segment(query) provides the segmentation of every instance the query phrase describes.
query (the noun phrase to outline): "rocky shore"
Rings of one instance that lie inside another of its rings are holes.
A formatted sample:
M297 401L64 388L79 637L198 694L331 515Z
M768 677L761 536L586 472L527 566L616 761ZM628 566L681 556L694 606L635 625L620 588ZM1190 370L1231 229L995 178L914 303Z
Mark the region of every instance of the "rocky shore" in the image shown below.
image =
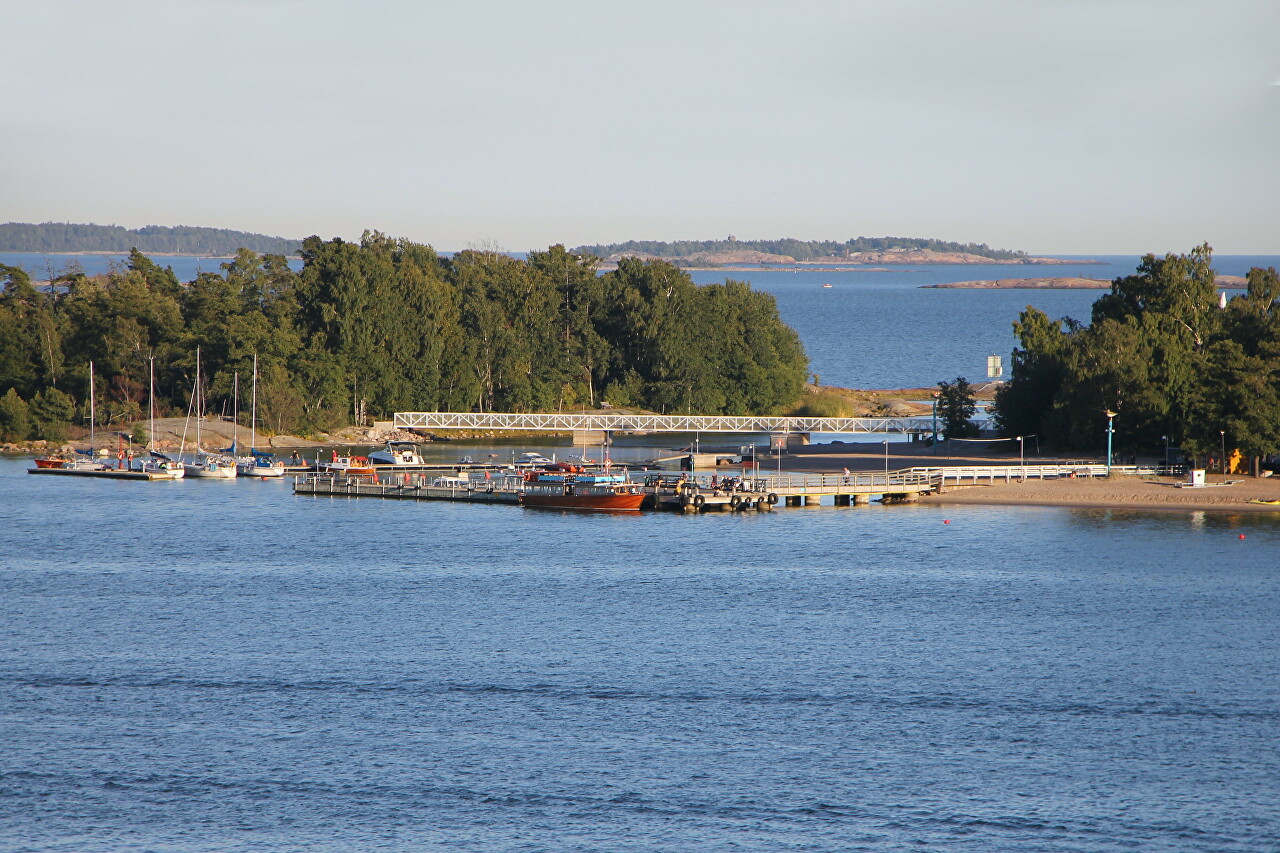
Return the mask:
M993 280L979 280L921 285L922 289L936 288L941 289L1109 289L1112 282L1108 280L1074 277L1046 277L1042 278L1012 278ZM1215 279L1216 286L1226 289L1244 289L1247 285L1246 279L1240 276L1218 275Z

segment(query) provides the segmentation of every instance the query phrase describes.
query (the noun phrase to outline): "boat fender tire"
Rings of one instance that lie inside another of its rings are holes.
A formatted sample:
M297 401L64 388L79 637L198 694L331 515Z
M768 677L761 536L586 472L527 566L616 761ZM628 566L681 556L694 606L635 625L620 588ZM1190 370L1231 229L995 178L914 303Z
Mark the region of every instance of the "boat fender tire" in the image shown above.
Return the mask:
M705 497L699 493L692 498L692 502L695 507L702 507L705 503Z
M741 503L741 497L737 495L730 496L729 503L730 507L735 509L739 507Z
M685 494L680 497L680 502L681 506L690 506L691 501L690 495Z
M769 505L776 505L778 501L778 495L775 493L769 493L766 500Z

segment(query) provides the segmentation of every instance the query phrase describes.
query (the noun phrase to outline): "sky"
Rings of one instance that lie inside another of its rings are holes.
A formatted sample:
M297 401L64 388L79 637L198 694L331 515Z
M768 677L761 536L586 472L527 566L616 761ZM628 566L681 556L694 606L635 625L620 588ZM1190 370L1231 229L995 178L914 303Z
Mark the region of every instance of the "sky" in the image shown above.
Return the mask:
M513 251L639 239L931 237L1048 254L1182 253L1207 240L1219 254L1280 254L1280 3L1275 0L938 0L561 2L253 0L0 0L6 36L0 95L0 221L212 226L290 237L357 238L367 228L452 250L484 245Z

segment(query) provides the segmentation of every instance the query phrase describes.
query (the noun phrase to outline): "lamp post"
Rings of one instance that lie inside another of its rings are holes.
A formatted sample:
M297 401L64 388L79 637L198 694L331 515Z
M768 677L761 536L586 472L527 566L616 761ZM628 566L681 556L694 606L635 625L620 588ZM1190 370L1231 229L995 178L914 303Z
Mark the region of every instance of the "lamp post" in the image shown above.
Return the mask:
M1019 436L1017 437L1020 447L1020 467L1024 469L1021 473L1025 475L1025 455L1024 436Z
M1220 464L1220 471L1224 476L1226 473L1225 437L1225 430L1220 430L1221 449Z
M931 446L932 454L936 456L937 450L938 433L937 426L937 408L940 392L934 392L932 396L932 439Z
M1108 409L1104 411L1108 419L1107 436L1107 458L1106 471L1108 478L1111 474L1112 460L1112 439L1114 431L1113 424L1113 420L1117 413Z
M1166 470L1166 475L1169 467L1169 439L1168 435L1163 435L1162 438L1164 441L1164 467Z
M886 479L886 486L888 485L889 469L889 439L883 440L884 450L884 471Z

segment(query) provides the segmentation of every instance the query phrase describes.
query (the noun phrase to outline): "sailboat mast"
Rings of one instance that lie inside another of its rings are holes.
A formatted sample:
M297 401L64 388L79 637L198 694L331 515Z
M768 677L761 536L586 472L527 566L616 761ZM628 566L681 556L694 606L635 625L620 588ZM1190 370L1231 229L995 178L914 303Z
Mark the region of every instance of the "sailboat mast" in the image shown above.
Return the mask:
M251 420L251 457L256 449L256 406L257 384L257 364L258 358L256 352L254 356Z
M95 431L96 409L95 399L94 368L93 363L90 359L89 364L89 385L90 407L90 455L93 456L96 451L95 440Z
M233 437L232 452L233 456L239 454L238 441L238 370L233 373Z
M195 391L194 398L196 401L196 409L195 413L196 419L196 451L197 455L202 451L201 430L201 422L203 418L203 398L201 390L201 372L200 368L201 362L201 353L199 345L197 348L197 359L195 381Z
M155 418L154 395L154 355L149 358L149 433L148 450L155 450L155 429L154 422Z

